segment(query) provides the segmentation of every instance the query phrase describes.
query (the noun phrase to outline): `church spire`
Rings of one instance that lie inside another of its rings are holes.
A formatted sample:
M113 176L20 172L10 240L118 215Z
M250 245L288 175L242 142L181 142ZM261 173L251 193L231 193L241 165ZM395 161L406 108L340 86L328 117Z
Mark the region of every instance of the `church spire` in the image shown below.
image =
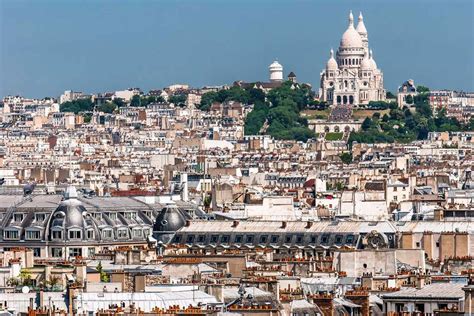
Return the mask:
M360 13L358 19L358 24L356 29L359 34L363 37L367 35L367 30L364 23L363 18L363 16L361 12Z
M353 26L354 18L352 12L352 10L350 10L349 17L349 25L352 26Z

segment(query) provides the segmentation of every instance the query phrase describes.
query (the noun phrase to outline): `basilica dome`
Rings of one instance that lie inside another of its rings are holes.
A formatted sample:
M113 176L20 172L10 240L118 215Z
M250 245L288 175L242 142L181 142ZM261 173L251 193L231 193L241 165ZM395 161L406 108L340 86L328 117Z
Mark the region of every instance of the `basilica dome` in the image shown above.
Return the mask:
M347 29L344 33L341 39L340 44L340 48L362 48L363 44L362 39L360 35L356 30L353 25L353 18L352 11L349 16L349 25Z

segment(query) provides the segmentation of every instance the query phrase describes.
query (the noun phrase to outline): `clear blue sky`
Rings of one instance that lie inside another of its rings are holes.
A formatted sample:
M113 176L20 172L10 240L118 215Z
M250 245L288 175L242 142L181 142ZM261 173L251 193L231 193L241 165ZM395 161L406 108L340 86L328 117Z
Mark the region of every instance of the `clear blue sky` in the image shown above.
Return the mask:
M29 97L58 96L65 90L71 89L90 93L123 89L129 87L139 87L146 91L176 83L187 83L195 87L231 83L236 80L256 81L268 79L267 67L275 57L283 64L286 73L293 70L300 81L309 82L317 89L320 72L328 58L330 47L337 49L340 38L347 26L348 10L352 9L356 18L362 9L376 62L384 73L385 87L393 92L402 81L411 78L417 83L436 88L474 90L474 0L423 0L417 1L361 0L357 1L335 0L307 1L252 0L118 1L38 0L34 1L0 0L0 68L0 95L19 94Z

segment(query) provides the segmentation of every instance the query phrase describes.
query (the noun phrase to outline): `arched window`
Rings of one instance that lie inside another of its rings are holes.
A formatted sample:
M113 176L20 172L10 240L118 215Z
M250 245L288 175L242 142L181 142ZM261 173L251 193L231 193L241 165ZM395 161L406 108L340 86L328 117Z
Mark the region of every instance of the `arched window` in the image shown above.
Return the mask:
M328 133L330 130L329 126L325 126L324 129L325 133Z
M352 104L354 103L354 98L351 94L351 96L349 96L349 103Z
M334 128L334 132L338 133L340 131L339 126L336 125Z
M347 88L348 86L348 82L346 79L344 82L344 87Z
M337 96L337 104L341 104L341 96Z
M347 104L347 96L343 96L343 104Z

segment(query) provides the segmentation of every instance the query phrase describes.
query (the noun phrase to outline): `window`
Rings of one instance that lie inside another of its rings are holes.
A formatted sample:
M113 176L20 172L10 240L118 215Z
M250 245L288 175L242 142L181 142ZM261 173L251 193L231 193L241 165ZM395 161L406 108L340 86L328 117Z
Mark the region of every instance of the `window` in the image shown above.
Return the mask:
M143 234L143 231L140 229L134 229L132 230L133 238L142 238Z
M217 235L211 235L211 243L217 243L218 241L219 236Z
M181 236L179 235L175 235L173 239L173 243L180 243L181 241Z
M193 243L194 239L195 236L193 235L188 235L186 238L186 243Z
M69 257L75 257L82 256L82 249L80 248L69 248Z
M62 230L57 230L57 229L52 231L52 239L59 240L59 239L63 239L62 232Z
M111 221L112 220L117 220L117 214L115 213L109 213L107 214Z
M416 242L416 248L420 248L420 242Z
M15 213L14 216L14 222L22 222L24 217L24 214L20 213Z
M41 248L32 248L34 257L41 257Z
M260 236L259 244L260 243L267 243L268 237L267 235L264 235Z
M19 231L15 229L4 230L4 239L7 240L15 240L19 239Z
M353 244L354 240L354 235L348 235L346 238L346 244Z
M59 258L57 257L62 257L63 255L63 249L61 248L52 248L52 257Z
M112 235L112 230L110 229L106 229L102 231L102 235L104 239L112 239L113 233Z
M336 235L335 240L335 244L337 245L341 245L343 240L343 236L341 235Z
M254 237L253 235L247 235L246 238L246 243L250 244L253 243Z
M90 229L88 230L87 231L87 239L94 239L94 230Z
M30 240L39 240L41 237L41 232L38 230L29 230L25 232L27 233L26 234L25 239Z
M324 234L322 237L321 242L321 244L327 244L329 241L329 236L328 234Z
M42 213L38 213L36 214L35 215L35 221L42 222L46 219L46 214Z
M285 243L291 243L293 235L292 237L291 233L290 235L286 235L285 238Z
M398 199L397 195L396 197L395 195L393 198L394 201L397 201Z
M117 238L120 239L127 239L128 237L128 229L118 229L117 232Z
M279 239L279 236L277 235L272 235L271 238L271 243L276 244L274 243L278 243Z
M317 241L317 235L312 235L310 239L310 243L313 244L315 244Z
M243 237L242 235L236 235L234 242L237 243L242 243Z
M93 218L94 218L100 221L102 218L102 214L97 212L93 213L92 214Z
M299 244L301 244L303 241L303 235L297 235L296 239L296 243Z
M221 238L221 242L224 243L228 243L230 239L230 236L228 235L223 235Z
M198 243L204 243L204 242L206 238L206 236L204 235L199 235L198 238Z
M69 230L69 239L81 239L81 231L79 230Z
M124 214L124 218L128 220L132 220L136 219L136 212L125 212Z
M91 257L95 256L95 252L96 252L94 247L89 247L88 250L88 256Z

